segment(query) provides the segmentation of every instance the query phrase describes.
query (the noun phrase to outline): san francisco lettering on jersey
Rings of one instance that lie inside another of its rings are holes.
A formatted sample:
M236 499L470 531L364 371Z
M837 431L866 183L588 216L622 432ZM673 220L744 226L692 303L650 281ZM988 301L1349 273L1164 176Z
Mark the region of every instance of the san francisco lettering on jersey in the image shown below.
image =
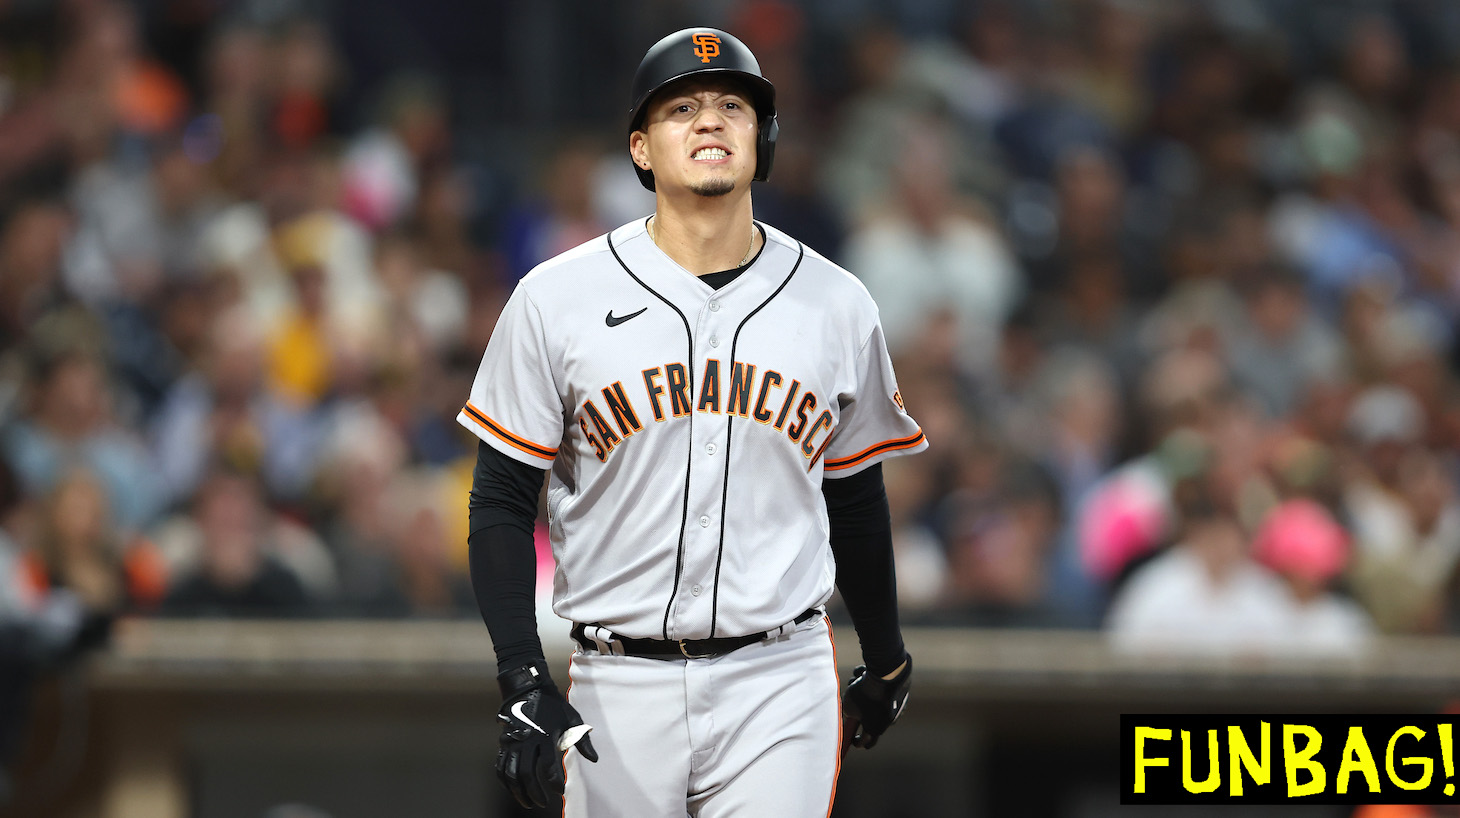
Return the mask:
M770 408L786 380L780 372L768 369L757 379L758 365L735 360L726 372L720 360L709 357L700 368L702 376L698 385L689 384L688 370L683 363L668 363L641 371L647 412L641 413L634 405L620 380L601 389L603 409L591 398L583 402L574 419L599 461L604 462L615 449L643 429L641 414L659 423L690 416L692 407L699 414L726 414L770 426L787 437L813 465L818 460L834 430L835 420L829 408L816 413L821 401L812 391L801 391L801 381L793 379L775 414ZM787 426L787 417L795 419Z

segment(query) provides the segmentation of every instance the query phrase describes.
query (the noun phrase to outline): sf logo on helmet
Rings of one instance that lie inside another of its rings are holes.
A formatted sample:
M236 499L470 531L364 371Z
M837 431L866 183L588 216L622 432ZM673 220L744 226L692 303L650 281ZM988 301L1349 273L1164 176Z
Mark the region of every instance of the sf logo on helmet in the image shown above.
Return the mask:
M719 56L720 52L720 39L717 35L709 33L698 33L692 36L692 41L696 46L693 53L700 58L702 63L709 63L711 58Z

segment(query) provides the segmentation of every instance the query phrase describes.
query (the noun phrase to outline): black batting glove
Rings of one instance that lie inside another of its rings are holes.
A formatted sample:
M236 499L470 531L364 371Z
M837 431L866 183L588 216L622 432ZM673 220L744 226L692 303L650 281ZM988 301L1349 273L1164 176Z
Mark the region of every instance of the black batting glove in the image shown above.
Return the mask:
M587 734L592 728L584 724L579 714L555 687L544 663L536 662L498 675L503 698L498 717L503 723L496 769L498 777L521 805L528 808L545 807L563 795L565 784L563 754L569 747L576 746L582 757L597 763L598 756Z
M869 749L875 745L880 737L901 715L910 693L912 664L911 657L906 655L905 663L899 673L891 679L884 679L868 672L865 665L858 666L841 700L844 720L843 735L843 754L851 746Z

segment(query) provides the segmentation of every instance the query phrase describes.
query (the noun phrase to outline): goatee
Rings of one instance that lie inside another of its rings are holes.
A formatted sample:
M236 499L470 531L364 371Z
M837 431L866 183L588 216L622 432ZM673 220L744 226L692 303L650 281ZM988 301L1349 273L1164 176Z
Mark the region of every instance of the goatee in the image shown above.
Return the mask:
M735 187L735 181L721 178L704 181L690 187L691 192L706 198L723 196L732 192Z

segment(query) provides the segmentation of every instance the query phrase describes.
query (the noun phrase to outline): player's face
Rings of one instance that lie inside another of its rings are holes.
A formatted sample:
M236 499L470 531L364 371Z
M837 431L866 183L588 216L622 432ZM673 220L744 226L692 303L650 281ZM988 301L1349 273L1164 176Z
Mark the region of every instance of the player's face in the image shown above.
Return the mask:
M711 80L693 80L669 87L652 101L642 129L631 136L630 149L635 161L654 172L656 188L662 191L687 190L705 197L722 196L747 187L755 174L758 122L749 97L737 84Z

